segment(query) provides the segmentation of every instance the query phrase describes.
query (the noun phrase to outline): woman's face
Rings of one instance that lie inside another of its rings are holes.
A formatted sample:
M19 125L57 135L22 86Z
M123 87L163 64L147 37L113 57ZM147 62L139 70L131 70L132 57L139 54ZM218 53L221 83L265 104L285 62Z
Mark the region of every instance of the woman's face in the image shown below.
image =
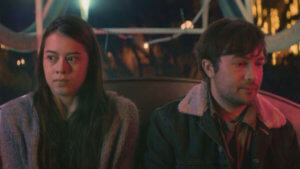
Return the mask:
M78 91L82 85L85 79L88 67L89 58L85 48L82 44L65 35L58 31L55 31L46 38L43 56L43 66L45 78L48 85L54 96L59 96L75 97Z

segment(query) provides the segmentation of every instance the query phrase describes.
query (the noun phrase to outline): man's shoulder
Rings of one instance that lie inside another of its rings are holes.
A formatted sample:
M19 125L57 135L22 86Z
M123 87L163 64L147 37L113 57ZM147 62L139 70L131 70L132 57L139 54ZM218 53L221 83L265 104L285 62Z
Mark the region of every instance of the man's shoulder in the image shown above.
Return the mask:
M153 112L151 120L153 121L157 121L157 120L165 122L171 123L174 125L178 125L183 123L189 118L195 117L193 115L187 114L179 111L178 107L183 98L179 98L179 99L173 101L166 104L161 107L158 108Z
M180 99L174 100L172 101L156 109L155 109L154 113L158 114L162 114L167 116L171 114L172 114L176 113L174 112L179 113L178 106L180 102L181 102L183 98L178 98Z

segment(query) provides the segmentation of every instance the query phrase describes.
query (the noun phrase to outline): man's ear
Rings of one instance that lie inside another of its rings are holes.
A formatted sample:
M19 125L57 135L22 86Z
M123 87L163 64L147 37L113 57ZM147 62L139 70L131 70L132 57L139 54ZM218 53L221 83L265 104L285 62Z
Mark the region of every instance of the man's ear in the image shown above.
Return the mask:
M213 66L211 62L212 61L210 61L206 59L202 59L202 62L201 62L203 70L204 70L206 74L209 78L213 78L215 75L214 67Z

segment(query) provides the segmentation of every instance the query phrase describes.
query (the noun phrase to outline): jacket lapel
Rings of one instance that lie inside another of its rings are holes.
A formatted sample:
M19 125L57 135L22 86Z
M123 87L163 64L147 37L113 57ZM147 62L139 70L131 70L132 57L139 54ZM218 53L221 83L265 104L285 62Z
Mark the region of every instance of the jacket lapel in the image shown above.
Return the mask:
M208 111L206 111L203 116L199 118L198 124L203 131L213 140L218 144L218 145L223 147L224 145L220 135L219 129L218 129L217 125L211 116L210 112Z
M263 166L264 161L267 150L269 148L272 137L271 132L270 132L268 127L263 124L263 123L258 120L258 125L256 135L255 142L257 142L257 146L253 146L252 149L257 149L256 151L257 159L259 159L259 165L262 166Z

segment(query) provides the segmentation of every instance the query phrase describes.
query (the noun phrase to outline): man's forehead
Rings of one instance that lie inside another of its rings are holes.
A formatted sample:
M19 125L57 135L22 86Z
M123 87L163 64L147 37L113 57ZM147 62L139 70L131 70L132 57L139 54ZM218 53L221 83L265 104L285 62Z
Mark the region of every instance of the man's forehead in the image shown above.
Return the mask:
M264 57L265 54L263 48L257 48L251 52L247 53L244 57L248 58L259 57Z
M265 53L263 49L260 49L258 48L248 53L243 55L241 54L232 54L233 58L242 58L249 59L258 58L256 59L260 58L264 58L265 57Z
M237 58L250 59L262 59L266 58L264 57L264 53L263 51L261 52L256 53L252 52L245 55L230 54L228 55L222 55L221 58L228 58L228 59L230 58L235 59L235 58L239 59Z

